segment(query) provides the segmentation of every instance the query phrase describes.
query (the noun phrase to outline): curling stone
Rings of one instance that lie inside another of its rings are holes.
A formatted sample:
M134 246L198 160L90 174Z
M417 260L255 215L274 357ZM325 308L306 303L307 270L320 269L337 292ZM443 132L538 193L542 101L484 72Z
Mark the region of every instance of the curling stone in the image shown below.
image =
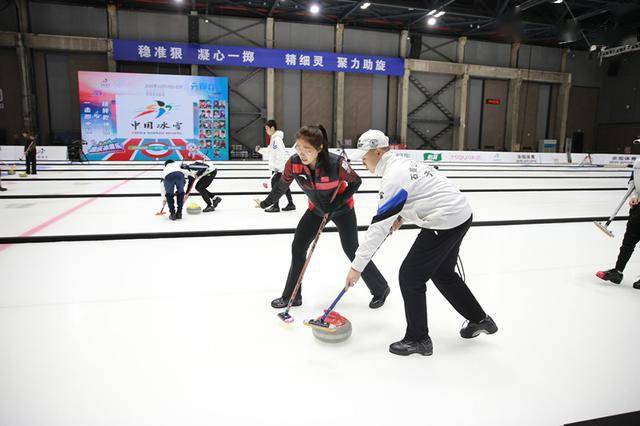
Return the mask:
M16 172L15 168L10 168L7 170L7 174L10 175L15 175L16 173Z
M196 203L192 203L187 206L187 213L190 214L194 215L196 214L200 214L202 210L200 206Z
M329 343L338 343L346 340L352 335L352 326L349 320L333 310L327 317L325 321L335 327L335 331L326 330L316 327L312 327L312 330L314 337L321 341Z

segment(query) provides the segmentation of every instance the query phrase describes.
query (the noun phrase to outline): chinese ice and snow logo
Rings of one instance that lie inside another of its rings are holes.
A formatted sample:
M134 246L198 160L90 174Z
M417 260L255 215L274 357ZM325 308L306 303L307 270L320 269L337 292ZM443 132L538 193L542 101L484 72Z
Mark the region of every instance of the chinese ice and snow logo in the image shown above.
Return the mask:
M146 108L133 118L137 118L149 114L156 113L155 119L162 116L172 110L172 105L167 104L161 100L157 100L155 104L151 104L146 106Z

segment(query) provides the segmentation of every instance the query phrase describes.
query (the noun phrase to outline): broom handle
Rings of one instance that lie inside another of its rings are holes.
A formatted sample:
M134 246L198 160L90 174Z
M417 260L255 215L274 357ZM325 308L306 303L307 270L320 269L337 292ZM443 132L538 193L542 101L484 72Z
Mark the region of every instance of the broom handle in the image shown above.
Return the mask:
M610 217L607 221L604 227L608 227L613 220L617 215L620 210L627 199L635 189L635 187L631 187L633 188L629 188L623 199L620 202Z
M341 291L337 297L325 312L320 321L325 323L325 321L328 316L333 310L339 301L344 295L347 291L349 286L345 286Z
M325 321L328 316L333 310L339 301L344 295L348 290L350 286L347 284L341 291L338 296L332 303L321 318L321 322L325 322ZM386 240L393 232L394 231L390 231L385 237L376 251L372 256L372 258L376 254L378 250Z

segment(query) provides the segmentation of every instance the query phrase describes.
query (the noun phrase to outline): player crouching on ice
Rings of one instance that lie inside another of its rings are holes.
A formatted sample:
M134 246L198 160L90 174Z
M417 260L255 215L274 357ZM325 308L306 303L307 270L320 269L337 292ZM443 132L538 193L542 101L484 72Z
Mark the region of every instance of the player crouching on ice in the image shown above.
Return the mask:
M208 188L216 177L217 173L217 169L212 164L198 161L191 164L183 164L181 168L188 171L188 187L187 194L190 194L195 182L195 188L199 193L206 204L206 206L203 210L204 213L213 212L221 201L221 198L210 192Z
M467 321L459 333L464 338L472 338L481 333L494 334L497 330L497 326L481 307L463 280L455 271L460 245L472 222L472 212L466 197L441 174L426 164L395 156L389 147L389 139L382 131L370 130L359 137L358 144L363 163L370 172L382 177L378 209L357 251L346 279L347 285L353 286L360 278L361 273L390 232L399 228L405 220L414 223L422 229L399 269L399 282L404 301L407 324L406 334L403 339L390 345L389 351L400 356L414 354L431 355L433 350L427 324L426 293L426 283L430 278L438 289L449 302Z
M185 195L184 189L186 180L185 175L181 168L179 163L177 163L173 160L167 160L164 164L164 168L162 172L163 178L160 180L161 194L163 198L163 205L161 211L157 214L162 214L165 204L168 205L170 213L170 219L171 221L182 219L182 212Z

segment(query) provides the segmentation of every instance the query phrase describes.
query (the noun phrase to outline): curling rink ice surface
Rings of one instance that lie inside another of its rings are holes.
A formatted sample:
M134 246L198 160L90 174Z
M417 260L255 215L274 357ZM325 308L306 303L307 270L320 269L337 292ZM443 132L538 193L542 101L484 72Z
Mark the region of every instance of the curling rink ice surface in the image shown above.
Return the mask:
M374 259L392 288L384 308L369 310L369 294L362 282L348 292L336 309L353 323L353 335L344 343L333 345L317 342L301 321L319 315L340 290L349 265L334 231L323 233L304 280L302 307L291 309L296 322L285 327L268 303L281 294L290 261L291 232L306 207L306 197L293 185L297 211L269 214L253 207L252 199L266 196L262 183L269 175L264 162L221 162L217 178L209 189L223 197L217 211L172 222L154 213L160 209L159 183L161 164L140 163L42 164L36 178L1 175L8 191L0 194L0 320L0 426L283 425L556 425L640 410L640 292L630 286L640 274L640 253L634 254L620 286L599 281L594 272L614 266L626 221L613 222L614 239L609 239L590 222L608 215L624 194L630 169L547 166L443 164L440 170L468 195L477 221L463 243L461 254L469 286L500 328L497 334L464 341L458 334L463 320L429 282L427 292L430 333L434 346L434 356L399 357L388 353L388 345L404 336L405 319L396 271L418 232L408 228L392 235ZM367 225L374 212L379 181L356 164L364 182L355 198L359 225ZM51 242L24 242L41 237L49 237ZM184 238L159 238L173 232ZM204 204L196 194L190 200Z

